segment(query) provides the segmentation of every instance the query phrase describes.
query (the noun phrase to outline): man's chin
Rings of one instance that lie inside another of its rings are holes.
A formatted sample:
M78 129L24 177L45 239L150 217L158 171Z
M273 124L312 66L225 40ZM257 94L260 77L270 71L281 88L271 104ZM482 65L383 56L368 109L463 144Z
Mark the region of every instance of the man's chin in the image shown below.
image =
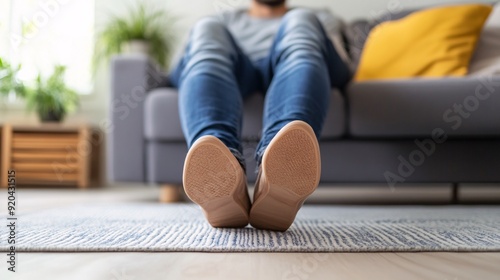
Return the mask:
M261 4L262 4L270 6L278 6L282 5L287 1L285 0L254 0L257 2Z

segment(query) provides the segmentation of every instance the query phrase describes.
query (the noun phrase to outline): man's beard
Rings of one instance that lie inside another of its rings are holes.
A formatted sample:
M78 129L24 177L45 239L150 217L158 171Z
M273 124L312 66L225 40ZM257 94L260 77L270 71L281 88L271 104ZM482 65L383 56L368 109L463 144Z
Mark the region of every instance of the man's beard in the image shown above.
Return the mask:
M266 6L271 6L273 7L282 5L287 1L285 0L254 0L257 2L261 4L268 5Z

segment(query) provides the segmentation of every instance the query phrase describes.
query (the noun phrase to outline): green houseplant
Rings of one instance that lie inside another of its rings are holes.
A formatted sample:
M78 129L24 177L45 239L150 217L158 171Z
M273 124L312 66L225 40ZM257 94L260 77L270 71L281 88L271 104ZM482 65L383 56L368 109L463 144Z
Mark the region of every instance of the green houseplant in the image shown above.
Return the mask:
M56 66L52 75L47 79L43 79L40 74L36 79L34 88L27 90L26 94L27 108L31 111L35 110L38 114L42 122L60 122L66 115L66 114L75 110L78 104L78 94L74 91L68 88L64 81L64 76L66 68L60 65Z
M165 11L154 11L142 4L137 7L130 7L127 15L123 17L119 17L115 16L103 30L98 33L96 40L94 55L94 72L103 61L108 61L112 55L124 52L128 48L132 45L142 45L142 52L145 52L161 66L166 69L172 48L172 28L173 18L168 15Z
M18 73L21 68L20 65L15 67L7 62L0 58L0 96L6 96L12 93L16 94L16 96L21 97L25 97L26 89L24 85L18 78Z

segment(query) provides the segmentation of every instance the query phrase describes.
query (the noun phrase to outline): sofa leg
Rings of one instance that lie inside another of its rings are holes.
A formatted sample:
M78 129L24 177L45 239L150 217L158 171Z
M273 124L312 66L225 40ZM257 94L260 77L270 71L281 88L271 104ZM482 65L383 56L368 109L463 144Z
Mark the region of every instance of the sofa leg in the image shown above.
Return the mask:
M182 201L182 186L178 185L162 185L160 188L160 195L159 199L161 203L171 203L178 202Z

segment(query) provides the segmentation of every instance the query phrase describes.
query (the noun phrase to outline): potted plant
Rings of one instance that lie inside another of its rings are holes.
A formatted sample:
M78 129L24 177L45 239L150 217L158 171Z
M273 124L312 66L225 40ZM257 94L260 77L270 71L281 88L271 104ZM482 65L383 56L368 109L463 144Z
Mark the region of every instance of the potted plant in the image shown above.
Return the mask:
M7 96L11 94L14 94L19 97L24 97L26 90L24 85L18 78L18 73L21 68L21 66L14 67L10 64L5 61L0 57L0 96Z
M143 53L148 55L156 61L163 68L167 67L172 48L171 42L172 36L172 30L171 28L173 19L164 11L153 11L142 4L137 8L129 8L128 14L124 17L114 17L104 29L97 36L94 54L94 71L102 61L108 61L112 55L126 52L129 53Z
M44 80L39 73L35 82L35 86L33 89L27 90L26 95L27 106L28 110L35 110L42 122L58 122L62 121L66 114L75 110L78 104L78 94L74 91L68 88L64 81L64 74L67 69L63 66L56 66L52 75L48 79Z

